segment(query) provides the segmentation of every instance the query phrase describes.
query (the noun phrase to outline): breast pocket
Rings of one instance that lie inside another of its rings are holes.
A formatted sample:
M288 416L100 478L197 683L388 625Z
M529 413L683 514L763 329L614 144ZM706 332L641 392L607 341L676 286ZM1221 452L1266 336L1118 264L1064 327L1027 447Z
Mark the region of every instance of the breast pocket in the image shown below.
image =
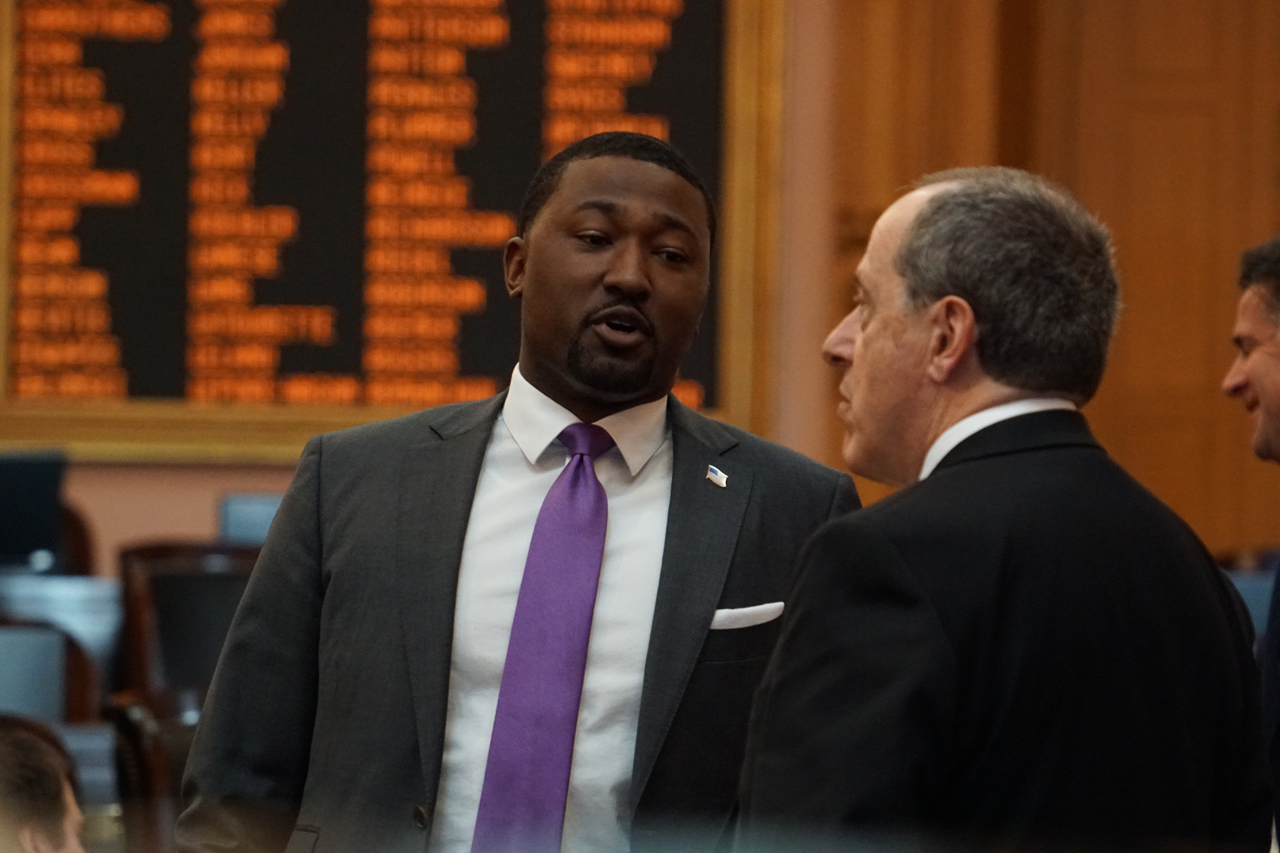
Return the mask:
M729 662L765 658L771 653L780 633L781 619L775 619L768 622L744 628L709 630L698 660L698 663Z

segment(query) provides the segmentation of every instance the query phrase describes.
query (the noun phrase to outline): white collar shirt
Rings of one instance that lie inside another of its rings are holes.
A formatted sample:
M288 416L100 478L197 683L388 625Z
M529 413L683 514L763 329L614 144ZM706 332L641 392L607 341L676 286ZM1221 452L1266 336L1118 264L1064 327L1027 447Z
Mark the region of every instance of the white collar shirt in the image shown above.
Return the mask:
M947 454L967 438L988 427L1005 420L1032 413L1055 410L1076 410L1076 404L1064 398L1044 397L1025 399L994 406L965 417L947 429L936 439L927 452L918 480L923 480L930 476Z
M594 467L608 498L609 521L592 626L574 747L562 845L563 851L626 851L629 825L628 804L642 683L662 559L671 486L673 454L665 398L605 417L596 423L610 433L616 446L595 460ZM482 463L463 548L456 599L446 730L440 786L430 850L462 853L470 851L502 675L522 575L537 516L547 492L569 459L557 435L579 419L525 381L517 367Z

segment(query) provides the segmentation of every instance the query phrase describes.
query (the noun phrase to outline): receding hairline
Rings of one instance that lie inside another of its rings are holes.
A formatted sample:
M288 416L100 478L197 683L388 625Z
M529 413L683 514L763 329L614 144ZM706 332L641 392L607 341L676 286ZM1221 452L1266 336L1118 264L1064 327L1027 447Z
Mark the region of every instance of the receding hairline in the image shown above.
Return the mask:
M907 225L899 250L898 257L910 242L925 215L952 195L973 189L1009 187L1042 195L1045 201L1064 209L1074 208L1092 218L1092 214L1066 189L1043 177L1027 171L1001 166L978 166L953 168L927 174L917 179L899 199L906 198L917 192L933 190Z
M937 205L939 200L963 188L964 184L960 181L946 176L946 172L923 176L917 181L891 205L890 209L913 197L919 197L920 201L910 219L903 223L898 245L890 261L894 268L901 274L901 260L903 253L911 242L925 213ZM935 175L942 176L939 180L928 180ZM909 293L903 294L910 301Z

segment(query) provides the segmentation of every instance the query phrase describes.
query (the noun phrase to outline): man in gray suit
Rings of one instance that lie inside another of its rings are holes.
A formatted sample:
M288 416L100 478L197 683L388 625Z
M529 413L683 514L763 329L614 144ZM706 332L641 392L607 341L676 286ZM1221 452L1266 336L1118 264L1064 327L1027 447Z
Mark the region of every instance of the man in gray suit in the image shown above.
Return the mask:
M683 158L662 141L614 132L578 142L543 165L530 187L504 261L507 287L523 311L520 359L508 391L490 400L447 406L315 438L306 449L232 627L189 759L178 839L184 850L520 850L522 828L539 834L540 849L623 850L677 821L717 838L732 811L750 701L774 642L796 552L814 528L858 504L849 478L763 440L699 416L668 395L705 307L715 224L711 198ZM579 487L607 504L588 596L583 648L563 653L557 633L579 591L556 573L591 549L566 548L556 496ZM562 701L553 682L576 667L567 741L545 706ZM537 555L557 548L542 611L531 610L545 568ZM564 777L553 785L529 781L564 759ZM548 670L545 689L528 690L529 672Z

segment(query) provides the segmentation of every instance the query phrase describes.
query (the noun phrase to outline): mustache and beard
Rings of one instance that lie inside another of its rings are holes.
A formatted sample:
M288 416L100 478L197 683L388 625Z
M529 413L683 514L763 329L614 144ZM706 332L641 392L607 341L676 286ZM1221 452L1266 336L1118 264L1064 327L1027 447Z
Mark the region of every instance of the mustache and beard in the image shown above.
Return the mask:
M651 323L646 323L649 342L640 352L617 356L604 348L588 346L587 336L599 315L610 308L622 305L641 310L634 302L619 300L603 307L585 319L570 344L567 356L567 367L571 376L584 385L609 396L624 397L638 393L647 388L653 376L659 345L656 331Z

